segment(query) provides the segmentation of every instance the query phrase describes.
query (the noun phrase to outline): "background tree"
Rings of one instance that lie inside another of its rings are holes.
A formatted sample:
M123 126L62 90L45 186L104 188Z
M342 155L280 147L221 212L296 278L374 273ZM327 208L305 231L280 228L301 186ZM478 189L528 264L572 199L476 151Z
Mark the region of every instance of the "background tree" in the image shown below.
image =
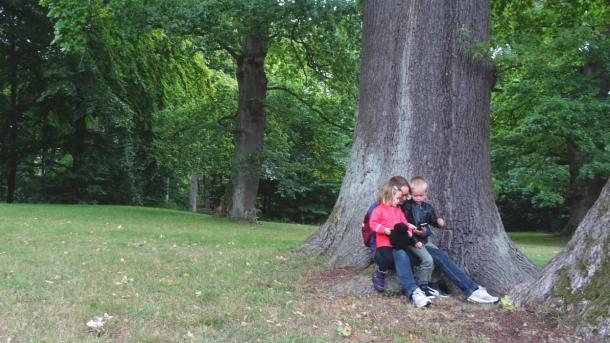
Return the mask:
M594 205L588 212L564 250L553 258L540 272L536 278L515 288L512 292L516 304L523 305L531 305L537 303L543 303L563 311L575 311L582 320L581 326L601 338L607 337L610 333L610 295L608 291L608 285L610 274L610 258L608 237L610 233L610 210L610 181L608 181Z
M570 235L596 199L610 172L610 115L610 102L608 98L610 90L610 75L607 67L610 63L610 7L606 1L563 2L546 1L493 1L493 12L495 60L498 66L499 80L493 94L492 105L492 162L498 194L498 202L506 225L515 229L532 229L563 230Z
M320 2L314 1L290 2L281 2L266 0L254 1L227 1L211 0L188 3L178 9L176 19L169 27L188 35L199 37L203 45L209 50L217 49L226 52L235 62L235 74L239 91L234 133L235 143L231 177L219 213L231 217L252 220L256 220L256 211L255 207L263 158L264 135L267 123L267 103L268 75L266 69L266 59L273 44L279 44L284 40L292 40L302 47L308 47L308 40L301 35L301 23L312 22L316 23L335 18L356 16L354 3L343 1ZM317 67L311 59L302 59L307 61L312 69L318 71ZM173 3L163 3L170 14ZM157 13L168 13L159 9ZM332 74L328 73L327 77L332 78Z
M225 32L227 41L240 43L239 31L223 30L219 27L191 32L187 29L205 18L183 14L188 9L196 11L198 5L221 6L220 2L170 4L161 0L144 4L130 1L87 2L67 0L49 0L23 7L19 16L2 22L42 28L40 44L29 30L6 30L2 33L15 32L21 41L37 43L31 59L22 58L20 68L24 87L17 87L26 100L19 121L18 141L8 139L11 66L2 64L0 103L4 127L0 153L7 157L11 143L18 148L14 192L16 201L107 203L184 207L187 203L191 175L197 173L202 205L206 210L218 205L232 170L231 155L234 149L232 135L236 130L235 116L239 94L235 79L236 63L227 50L219 49L216 33ZM332 206L342 177L353 124L358 70L359 10L352 1L345 1L336 8L320 6L315 2L297 4L290 2L281 10L298 19L279 31L283 36L274 37L266 56L267 77L271 80L266 107L270 124L263 133L269 148L262 151L262 189L256 211L265 218L298 221L321 221ZM217 12L229 15L223 23L235 23L230 11L247 5L230 3ZM0 186L3 192L7 191L8 162L3 157ZM9 40L1 40L0 48L9 55ZM310 16L302 16L313 8L321 9ZM9 16L9 2L1 13ZM236 13L246 21L257 19ZM195 23L179 19L194 18Z
M362 215L373 200L374 193L382 181L393 175L423 175L431 184L429 195L441 215L447 219L450 231L438 241L478 282L495 290L504 291L530 278L537 270L530 261L518 251L505 234L492 194L489 137L489 105L493 76L493 64L474 55L474 46L489 39L489 6L487 1L433 2L429 3L393 1L380 3L368 1L364 3L363 43L358 120L349 164L335 208L325 224L308 241L308 247L315 251L332 253L335 265L364 267L370 263L369 253L362 245L358 229Z
M43 91L40 80L43 76L43 70L42 66L46 58L52 58L53 52L48 46L52 38L50 31L52 26L45 16L45 12L38 7L36 1L8 1L0 5L0 55L3 61L0 66L0 159L3 168L0 173L6 181L4 185L6 202L10 203L15 200L17 189L17 179L18 169L25 155L30 153L33 145L31 139L28 135L26 121L41 110L36 105L36 99L38 94Z

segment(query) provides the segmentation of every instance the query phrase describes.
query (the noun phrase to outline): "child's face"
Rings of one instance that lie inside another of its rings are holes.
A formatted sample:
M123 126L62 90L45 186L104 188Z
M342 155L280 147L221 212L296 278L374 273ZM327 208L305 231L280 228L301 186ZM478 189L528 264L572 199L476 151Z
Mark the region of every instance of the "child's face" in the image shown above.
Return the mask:
M411 191L411 195L415 203L420 204L426 200L426 190L424 189L419 189L413 188Z
M402 186L400 189L402 195L398 204L399 206L404 204L406 202L409 192L409 187L407 186Z
M399 205L403 195L404 194L400 191L398 191L394 196L393 201L391 205L394 206L395 206Z

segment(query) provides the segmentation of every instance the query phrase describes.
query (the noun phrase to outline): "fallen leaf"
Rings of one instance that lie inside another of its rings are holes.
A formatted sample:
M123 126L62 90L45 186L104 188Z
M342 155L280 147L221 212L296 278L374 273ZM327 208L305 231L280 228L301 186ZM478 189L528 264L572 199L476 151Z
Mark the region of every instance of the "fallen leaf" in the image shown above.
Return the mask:
M92 330L97 332L101 332L103 329L104 322L102 317L94 317L93 319L88 321L86 324L86 326Z
M337 328L337 332L340 336L347 337L351 336L352 332L352 328L350 324L348 323L343 323L339 322L339 324Z
M106 321L113 318L114 317L107 314L109 313L103 313L105 314L101 317L97 316L87 322L86 325L88 327L93 331L99 333L103 331L103 327Z
M514 309L514 305L511 297L507 295L506 295L500 299L500 306L501 308L506 310L510 310Z

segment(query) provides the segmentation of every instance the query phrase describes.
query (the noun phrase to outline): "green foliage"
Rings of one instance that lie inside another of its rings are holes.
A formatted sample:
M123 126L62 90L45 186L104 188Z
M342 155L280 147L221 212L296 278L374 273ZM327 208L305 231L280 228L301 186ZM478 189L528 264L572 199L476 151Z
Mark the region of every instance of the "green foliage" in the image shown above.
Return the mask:
M553 2L549 1L535 2L500 1L493 4L494 41L496 48L493 55L498 68L499 78L492 99L492 156L494 176L499 192L498 200L504 219L510 226L550 228L557 229L564 224L566 199L578 190L571 189L575 180L605 179L610 175L610 104L608 93L610 89L610 43L607 24L610 20L610 8L605 1Z
M259 209L262 216L285 220L320 221L330 209L336 196L347 160L356 107L361 10L353 1L303 1L297 2L253 1L195 1L177 2L160 0L145 3L120 0L103 1L41 0L39 6L33 1L15 16L24 27L15 31L21 41L42 39L31 52L31 63L22 56L20 70L27 70L38 78L32 79L20 75L19 94L34 100L23 104L26 115L19 119L18 144L10 145L9 133L3 131L0 152L5 158L12 146L26 147L18 152L17 201L143 204L186 207L190 174L198 175L209 206L214 206L222 193L232 167L234 122L238 92L235 80L235 65L246 36L257 33L267 41L266 70L270 88L267 105L269 116ZM0 109L6 110L10 99L8 73L1 73ZM6 159L2 158L0 191L7 186ZM4 115L3 127L8 126L10 115ZM9 1L10 8L18 9L18 2ZM3 52L10 48L9 43L0 45ZM32 33L26 28L37 28L40 32Z

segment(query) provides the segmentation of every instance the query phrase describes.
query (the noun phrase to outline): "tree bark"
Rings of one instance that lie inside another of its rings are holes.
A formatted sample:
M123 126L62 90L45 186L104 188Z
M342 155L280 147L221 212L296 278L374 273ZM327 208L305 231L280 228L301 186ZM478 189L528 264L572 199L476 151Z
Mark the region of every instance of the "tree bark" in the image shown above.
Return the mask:
M582 320L581 326L606 339L610 337L610 285L610 267L608 238L610 231L610 180L608 180L595 204L588 212L578 227L566 248L545 266L534 280L517 286L512 292L515 304L520 305L539 303L550 304L561 310L575 310Z
M267 39L265 35L260 33L255 33L246 36L241 51L241 55L237 56L237 76L239 94L238 111L236 121L235 146L231 179L227 187L219 213L232 218L245 219L251 221L256 221L256 215L255 206L258 189L265 129L266 125L266 104L267 80L264 67L267 50Z
M492 194L489 131L490 92L494 81L492 63L474 58L472 49L476 43L489 39L489 3L484 0L456 1L396 1L365 1L359 105L359 113L349 164L337 202L327 222L308 240L307 245L311 250L331 254L333 265L363 267L369 266L371 256L362 244L359 227L365 211L373 201L375 192L380 184L392 175L423 176L430 182L429 199L451 228L445 232L436 231L436 242L449 253L479 283L495 291L507 291L514 285L529 279L536 271L535 266L517 250L504 231Z
M197 212L197 206L198 184L198 179L197 174L193 172L190 177L190 187L189 196L190 208L192 212Z

